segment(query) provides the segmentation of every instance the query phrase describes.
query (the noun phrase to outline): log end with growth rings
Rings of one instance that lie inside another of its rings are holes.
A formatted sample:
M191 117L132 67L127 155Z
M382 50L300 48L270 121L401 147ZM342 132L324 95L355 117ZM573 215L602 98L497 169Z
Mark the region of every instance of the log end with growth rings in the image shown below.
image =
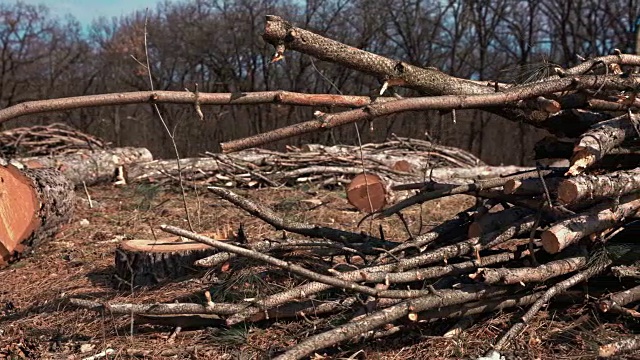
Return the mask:
M546 230L541 235L541 239L542 245L545 251L551 254L555 254L559 252L563 247L561 242L561 238L553 232Z
M9 164L0 167L0 265L9 261L11 254L15 251L20 249L21 242L28 238L40 225L40 221L38 215L40 207L40 203L35 192L32 181L13 165Z
M387 193L383 182L380 177L374 174L367 174L363 173L355 177L347 187L346 192L349 203L361 211L367 213L375 212L381 210L386 204L386 197Z
M563 204L570 204L574 202L579 196L579 190L573 182L569 181L564 181L559 184L557 196L559 201Z

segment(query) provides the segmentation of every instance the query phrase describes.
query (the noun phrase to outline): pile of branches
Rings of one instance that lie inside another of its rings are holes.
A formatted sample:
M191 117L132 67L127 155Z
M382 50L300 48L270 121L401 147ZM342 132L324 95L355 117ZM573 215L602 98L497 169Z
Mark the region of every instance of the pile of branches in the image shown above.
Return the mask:
M333 329L322 329L286 350L277 359L299 359L350 339L377 338L396 333L417 323L428 323L445 318L469 316L499 309L529 307L524 314L514 309L513 324L488 351L504 351L542 307L576 285L597 276L619 275L631 281L609 280L608 289L614 292L597 299L600 310L636 317L639 313L629 305L640 300L637 241L626 241L618 231L632 225L640 213L640 171L634 161L639 136L636 93L640 87L640 76L632 71L640 62L640 56L619 53L586 60L571 68L555 67L555 74L530 84L514 85L455 78L431 68L422 68L359 50L299 28L276 16L268 16L263 38L277 49L272 61L283 59L287 48L376 76L381 83L380 95L394 87L405 87L430 96L373 98L353 96L275 92L231 94L175 93L157 91L93 96L49 103L36 103L0 110L0 121L30 113L79 107L139 102L192 104L199 111L203 104L245 105L271 102L305 106L336 105L356 109L335 113L316 112L311 120L220 145L225 153L238 151L303 134L361 121L369 121L400 112L426 110L455 111L459 109L479 108L519 122L545 129L562 141L571 143L568 168L542 168L462 185L419 186L418 193L374 214L377 219L400 214L405 208L453 194L470 194L479 198L479 204L423 234L412 236L405 242L378 234L357 233L284 219L275 212L221 187L209 187L210 191L281 230L313 238L254 242L223 242L172 226L162 226L162 230L213 246L221 252L195 263L200 266L214 266L243 257L259 261L305 280L301 284L283 292L232 302L177 303L145 305L123 304L102 304L76 298L75 305L96 309L107 309L114 314L182 314L215 315L223 325L277 318L314 316L346 310L350 317ZM602 357L640 347L638 336L600 347ZM311 265L288 259L282 254L302 247L317 256ZM430 286L424 286L428 279L439 280ZM347 266L334 263L341 256Z
M395 137L385 142L366 144L360 146L307 144L299 148L290 146L283 152L261 149L250 149L227 155L207 152L206 157L181 159L179 169L176 160L161 160L133 165L128 171L130 180L138 182L149 181L162 184L175 182L180 170L185 181L201 185L255 188L253 187L311 184L328 187L349 183L350 179L364 170L376 172L390 183L409 181L421 174L435 178L476 178L499 172L508 172L511 168L489 168L475 156L461 149L440 145L424 140ZM444 171L449 168L459 169L454 173Z
M55 123L48 125L40 125L29 127L21 127L9 129L0 133L0 156L7 158L16 156L25 157L60 155L74 153L82 149L97 150L107 148L108 144L101 139L74 129L67 125L60 123Z

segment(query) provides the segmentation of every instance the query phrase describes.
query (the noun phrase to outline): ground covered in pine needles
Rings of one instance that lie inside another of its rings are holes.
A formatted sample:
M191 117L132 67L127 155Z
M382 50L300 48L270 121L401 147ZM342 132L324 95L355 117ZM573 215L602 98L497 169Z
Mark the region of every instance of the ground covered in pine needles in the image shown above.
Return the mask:
M170 339L171 328L136 323L129 317L78 309L68 303L68 298L77 297L108 303L204 302L204 291L209 290L214 301L232 301L276 292L305 280L265 272L262 264L240 259L229 268L195 272L193 276L147 289L115 289L114 284L114 249L122 239L164 237L157 225L170 224L187 228L181 196L172 189L150 185L133 185L125 188L97 187L88 189L94 206L90 208L84 191L77 192L79 198L73 222L62 230L54 240L36 249L35 253L0 271L0 359L83 359L112 348L110 359L145 358L214 359L265 359L307 336L326 330L343 321L345 314L285 321L266 321L225 328L183 329L174 339ZM639 330L639 322L600 312L587 299L572 305L554 304L543 310L516 340L506 357L522 359L596 359L598 346L614 341ZM515 315L521 315L526 309L485 314L462 333L454 337L442 337L457 321L440 321L426 325L414 324L409 331L376 340L353 342L316 354L313 359L463 359L481 355L509 327ZM311 189L282 188L238 192L296 220L354 231L362 215L348 204L342 192ZM236 228L242 223L249 241L282 237L281 233L202 189L189 191L187 200L196 231L206 232ZM472 205L474 200L468 196L460 195L429 202L406 211L406 219L413 233L423 232ZM407 232L396 217L380 222L387 239L407 239ZM379 233L378 222L372 224L365 221L359 229ZM603 285L588 283L582 291L602 291Z

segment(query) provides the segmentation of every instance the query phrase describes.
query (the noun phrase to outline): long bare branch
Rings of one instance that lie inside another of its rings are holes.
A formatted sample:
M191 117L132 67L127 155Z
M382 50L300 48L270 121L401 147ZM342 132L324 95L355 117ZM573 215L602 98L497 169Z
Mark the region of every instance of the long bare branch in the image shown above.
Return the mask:
M269 103L304 106L362 107L373 103L372 97L366 96L338 95L330 94L311 94L282 91L248 92L244 93L198 93L197 100L195 93L174 91L138 91L107 94L101 94L24 102L0 110L0 123L22 116L50 112L71 110L82 108L105 106L134 104L151 103L195 104L196 100L200 105L252 105ZM395 101L396 98L380 97L374 101L379 102Z

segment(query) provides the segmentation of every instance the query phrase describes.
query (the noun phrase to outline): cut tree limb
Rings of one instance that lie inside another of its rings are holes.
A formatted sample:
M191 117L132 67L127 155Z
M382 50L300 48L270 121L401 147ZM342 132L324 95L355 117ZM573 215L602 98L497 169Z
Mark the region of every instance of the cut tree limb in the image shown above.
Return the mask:
M619 341L604 345L599 348L598 356L603 357L610 357L626 353L631 353L639 349L640 349L640 335L635 335Z
M310 94L281 91L274 91L239 93L210 93L198 92L197 98L195 93L182 91L140 91L109 94L102 94L54 99L23 102L0 110L0 123L21 116L42 113L102 106L150 103L166 103L194 105L198 103L202 105L251 105L268 103L307 106L361 107L373 103L370 96L359 96L328 94ZM395 101L397 99L378 97L375 102Z
M443 291L437 295L431 295L406 301L375 312L337 327L331 330L310 337L293 346L283 354L274 359L281 360L301 359L316 351L333 345L384 325L411 314L443 306L461 304L489 297L503 295L508 293L507 288L487 288L483 290L471 291L457 291L453 290Z
M597 123L593 128L582 135L578 143L574 148L571 160L571 165L568 174L574 176L580 174L600 160L607 154L626 140L639 137L638 129L636 124L640 121L640 116L630 113L615 118Z
M583 175L562 181L558 188L558 200L564 204L572 204L586 199L601 198L611 198L629 194L630 193L640 191L640 169L629 171L620 171L611 173L604 175Z
M619 307L623 307L628 304L633 302L640 301L640 286L637 286L630 289L619 292L612 294L606 299L601 300L598 305L603 312L614 311Z
M541 234L542 243L545 250L550 253L554 254L558 252L582 238L586 236L612 227L628 217L636 215L640 209L640 195L630 195L620 200L620 204L615 206L609 202L602 203L591 208L583 213L578 214L556 224Z
M486 284L497 284L504 285L537 282L542 282L551 278L567 274L578 270L587 264L587 256L577 256L549 262L536 267L510 268L481 268L471 277Z
M612 260L605 258L591 264L584 270L574 275L567 279L556 284L547 290L529 309L521 318L519 322L515 324L497 341L492 350L489 351L486 356L490 356L493 351L502 351L508 345L510 340L517 336L539 311L544 305L550 302L553 297L564 292L570 288L600 273L610 265Z
M499 212L486 214L470 224L468 231L468 235L470 238L477 237L498 229L506 224L510 224L519 220L526 216L533 214L531 209L515 206Z
M510 180L516 179L518 180L530 178L539 176L535 169L521 172L514 175L480 181L476 183L467 185L463 185L450 189L446 189L430 192L422 192L393 205L390 207L377 214L377 218L383 218L394 214L402 210L407 207L427 201L451 195L496 188L504 185ZM541 176L546 176L553 173L555 171L550 169L540 171Z
M101 303L84 299L71 298L70 303L76 306L96 311L105 311L112 314L119 315L136 315L140 314L157 315L184 314L204 314L227 315L233 314L245 307L245 305L224 303L206 303L202 304L192 303L171 303L149 304L129 304L125 303L119 304L115 304Z
M552 196L556 194L559 184L563 181L563 177L547 177L545 178L536 178L517 180L518 179L509 180L503 187L505 194L522 195L540 195L545 193L544 187L546 186Z
M279 230L285 230L302 235L313 237L330 239L335 241L353 243L364 243L377 244L377 246L391 248L399 245L394 242L387 241L367 235L354 233L341 230L318 226L284 219L272 210L262 205L260 205L240 196L229 190L217 187L209 187L208 189L213 193L239 207L245 211L259 218L273 226Z
M263 39L274 46L280 55L283 55L284 49L289 49L313 56L318 59L328 61L362 72L376 76L382 80L386 78L407 87L419 90L429 95L452 94L477 94L494 92L492 87L478 85L470 81L452 77L434 69L425 69L402 62L389 59L324 37L309 31L294 26L280 17L272 15L267 15Z
M50 239L58 231L60 226L66 223L71 218L75 196L71 183L57 170L45 168L35 169L27 169L17 162L15 166L0 158L0 220L0 266L4 265L27 247L32 249L40 243Z

